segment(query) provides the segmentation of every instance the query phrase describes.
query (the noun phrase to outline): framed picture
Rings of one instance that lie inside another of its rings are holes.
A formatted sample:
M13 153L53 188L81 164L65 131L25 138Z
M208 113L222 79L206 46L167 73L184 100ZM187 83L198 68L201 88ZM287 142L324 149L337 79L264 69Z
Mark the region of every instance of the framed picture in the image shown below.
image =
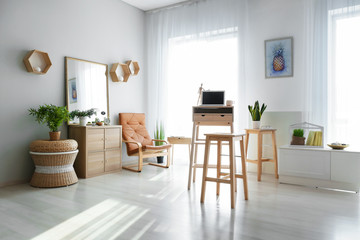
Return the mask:
M78 92L77 94L76 78L71 78L73 79L69 79L68 84L69 94L68 92L69 96L70 104L72 103L76 103L77 102L77 98Z
M265 40L265 78L293 77L293 37L288 37L284 38Z

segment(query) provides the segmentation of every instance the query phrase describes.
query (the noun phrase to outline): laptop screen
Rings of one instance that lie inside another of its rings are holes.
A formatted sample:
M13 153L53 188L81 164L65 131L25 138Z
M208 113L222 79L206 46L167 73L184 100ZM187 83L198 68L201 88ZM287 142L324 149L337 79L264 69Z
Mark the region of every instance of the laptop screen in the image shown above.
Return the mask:
M224 105L225 101L225 92L223 91L203 91L202 94L202 105Z

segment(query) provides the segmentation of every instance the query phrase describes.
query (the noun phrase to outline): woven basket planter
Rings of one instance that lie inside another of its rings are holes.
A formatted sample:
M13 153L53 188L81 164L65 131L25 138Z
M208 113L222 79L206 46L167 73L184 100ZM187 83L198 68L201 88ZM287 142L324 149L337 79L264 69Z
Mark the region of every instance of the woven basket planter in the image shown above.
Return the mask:
M71 185L77 183L78 179L74 170L73 165L74 162L78 153L77 146L77 142L73 140L47 141L45 140L37 140L32 142L30 146L30 154L34 162L36 168L29 185L36 187L42 187L46 188L51 187L58 187Z
M305 137L292 136L291 146L292 145L305 145Z

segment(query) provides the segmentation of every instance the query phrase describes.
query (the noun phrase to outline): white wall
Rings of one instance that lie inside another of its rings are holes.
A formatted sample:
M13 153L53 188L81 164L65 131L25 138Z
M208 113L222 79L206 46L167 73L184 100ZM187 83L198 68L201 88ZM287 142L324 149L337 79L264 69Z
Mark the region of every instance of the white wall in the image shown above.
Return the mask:
M49 130L44 126L37 125L32 116L28 116L28 108L44 104L65 105L65 74L64 57L67 56L109 64L109 70L112 63L121 62L130 59L139 61L141 69L139 75L130 79L128 83L113 83L109 75L110 116L113 125L118 123L118 112L145 112L145 83L144 78L145 74L144 39L144 12L128 5L119 0L54 0L50 1L38 0L0 0L0 79L1 83L0 94L1 98L0 109L1 114L0 137L0 186L29 180L33 171L33 164L28 153L28 147L31 141L38 139L47 139ZM53 65L46 75L36 75L27 72L23 63L23 59L27 52L33 49L48 52ZM67 138L66 130L64 126L62 138Z
M303 94L305 86L305 72L303 59L304 55L303 45L304 15L303 0L251 0L249 3L249 31L247 51L246 71L247 77L246 81L247 103L253 105L255 101L265 102L268 106L267 111L302 111L304 108L304 98ZM265 79L265 65L264 40L273 39L292 36L294 40L294 76L289 78L275 78Z
M262 119L262 125L268 125L277 129L276 136L278 146L289 144L289 137L288 129L290 124L303 121L301 113L304 109L305 100L304 95L305 86L304 51L303 39L304 33L304 13L303 0L249 0L249 14L248 39L246 69L246 98L247 104L253 105L256 100L266 103L268 107ZM292 36L294 41L293 57L294 63L294 77L265 79L265 65L264 40L286 37ZM257 140L254 136L250 136L250 141L248 155L249 159L257 159ZM264 136L263 156L272 158L271 142L271 138ZM274 163L263 163L263 172L274 174ZM256 164L249 164L248 170L257 172Z

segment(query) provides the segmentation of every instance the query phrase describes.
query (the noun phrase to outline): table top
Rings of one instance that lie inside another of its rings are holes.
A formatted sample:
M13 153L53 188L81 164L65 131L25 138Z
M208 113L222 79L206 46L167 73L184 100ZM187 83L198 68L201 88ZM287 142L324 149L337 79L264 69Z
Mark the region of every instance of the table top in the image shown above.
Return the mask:
M238 137L245 136L245 134L243 133L206 133L203 135L208 136L212 136L217 137L218 135L218 137L222 136L227 137Z
M261 129L245 129L246 132L267 132L265 131L273 132L277 130L278 129L270 128L262 128L264 129L259 128Z
M167 139L170 144L191 144L191 140L193 139L187 137L179 136L170 136L172 137L168 137Z

